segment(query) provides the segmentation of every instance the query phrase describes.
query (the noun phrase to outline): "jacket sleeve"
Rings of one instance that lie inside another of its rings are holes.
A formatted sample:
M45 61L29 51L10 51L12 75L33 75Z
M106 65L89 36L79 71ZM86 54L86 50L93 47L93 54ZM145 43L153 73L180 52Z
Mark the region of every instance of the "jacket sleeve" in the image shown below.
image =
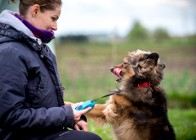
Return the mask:
M27 74L26 61L21 51L17 49L13 46L9 47L4 45L5 46L0 46L0 67L1 65L0 72L0 127L4 128L15 127L13 128L24 129L32 128L39 129L53 128L66 127L73 127L74 123L73 116L73 112L71 106L53 107L48 109L44 108L40 108L36 109L32 108L27 108L24 106L25 98L25 88L28 82L27 78Z

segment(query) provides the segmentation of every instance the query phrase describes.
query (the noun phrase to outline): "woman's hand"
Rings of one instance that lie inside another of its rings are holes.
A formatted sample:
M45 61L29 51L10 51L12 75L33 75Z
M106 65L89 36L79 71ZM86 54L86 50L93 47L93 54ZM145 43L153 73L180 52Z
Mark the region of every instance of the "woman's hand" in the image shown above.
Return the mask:
M78 103L71 105L73 111L75 124L77 124L77 123L80 119L81 115L85 114L86 113L92 109L91 107L85 108L87 109L79 110L79 111L75 109L76 107L82 104L83 103Z
M88 126L87 122L86 122L83 120L79 120L74 126L75 130L82 131L80 130L87 131L88 131Z

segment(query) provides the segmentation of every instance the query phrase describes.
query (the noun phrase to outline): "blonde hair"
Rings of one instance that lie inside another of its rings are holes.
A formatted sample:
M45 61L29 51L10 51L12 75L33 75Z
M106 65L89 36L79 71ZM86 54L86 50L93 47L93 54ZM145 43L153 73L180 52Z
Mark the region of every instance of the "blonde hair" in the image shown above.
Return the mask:
M33 5L38 4L40 6L40 10L43 12L46 10L54 10L57 6L61 6L62 5L62 1L60 0L19 0L19 13L22 15L26 15L26 13L29 7ZM17 1L15 0L9 0L7 1L15 3Z

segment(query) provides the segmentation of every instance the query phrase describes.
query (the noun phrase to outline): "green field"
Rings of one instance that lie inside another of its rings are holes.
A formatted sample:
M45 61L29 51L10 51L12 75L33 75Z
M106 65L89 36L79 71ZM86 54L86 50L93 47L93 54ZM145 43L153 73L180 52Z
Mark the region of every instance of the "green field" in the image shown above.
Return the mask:
M176 135L176 139L179 140L195 140L196 138L196 110L194 109L188 109L184 110L178 109L170 109L169 111L169 115L170 121L172 124L174 128ZM114 138L112 134L112 131L111 126L107 125L105 125L102 127L98 126L90 120L89 123L89 131L94 132L100 135L103 139L104 140L114 140Z
M169 117L175 129L178 140L191 140L196 139L196 75L196 59L195 55L196 49L196 40L178 39L177 40L173 40L155 43L153 42L136 42L138 43L127 42L119 43L121 42L100 44L92 43L77 43L57 44L56 51L57 58L60 77L65 89L65 95L64 99L73 102L79 102L100 97L117 88L118 84L115 82L116 78L109 70L114 65L121 63L123 58L130 52L138 49L158 52L166 64L164 81L161 84L165 90L168 98L169 113ZM89 121L89 130L98 134L105 140L113 140L111 132L111 127L107 125L103 127L99 127L91 121ZM108 98L99 100L99 104L103 102Z

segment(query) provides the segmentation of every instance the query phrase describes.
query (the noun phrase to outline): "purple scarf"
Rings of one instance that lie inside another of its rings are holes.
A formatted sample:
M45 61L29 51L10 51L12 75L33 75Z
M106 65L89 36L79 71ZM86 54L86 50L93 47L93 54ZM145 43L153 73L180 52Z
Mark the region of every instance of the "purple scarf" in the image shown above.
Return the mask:
M46 30L37 28L31 24L26 20L19 15L20 14L15 13L15 16L20 20L32 31L35 36L41 39L43 43L48 43L53 39L55 38L54 33L53 31Z

